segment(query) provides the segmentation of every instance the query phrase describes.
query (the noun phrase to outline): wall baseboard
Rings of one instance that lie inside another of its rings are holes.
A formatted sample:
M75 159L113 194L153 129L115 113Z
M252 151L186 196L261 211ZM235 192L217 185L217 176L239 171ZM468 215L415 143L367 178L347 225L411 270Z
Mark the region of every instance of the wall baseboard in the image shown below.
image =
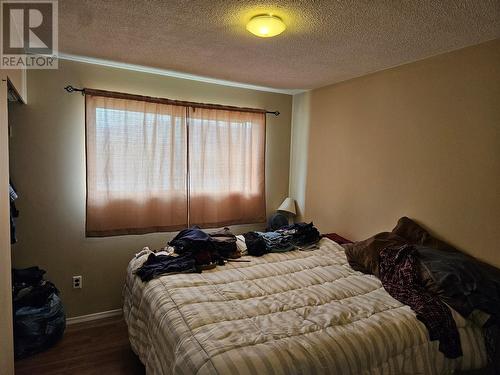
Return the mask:
M66 320L66 324L69 325L86 322L96 320L112 317L119 316L123 314L123 313L122 309L114 309L116 310L112 310L101 312L85 315L68 318Z

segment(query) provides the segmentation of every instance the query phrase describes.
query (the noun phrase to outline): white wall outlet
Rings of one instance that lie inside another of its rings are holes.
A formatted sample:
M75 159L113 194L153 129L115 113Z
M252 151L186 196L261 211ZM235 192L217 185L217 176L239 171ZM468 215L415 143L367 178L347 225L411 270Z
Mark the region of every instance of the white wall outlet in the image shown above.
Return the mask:
M82 288L82 276L80 275L76 276L73 276L72 278L73 284L73 288Z

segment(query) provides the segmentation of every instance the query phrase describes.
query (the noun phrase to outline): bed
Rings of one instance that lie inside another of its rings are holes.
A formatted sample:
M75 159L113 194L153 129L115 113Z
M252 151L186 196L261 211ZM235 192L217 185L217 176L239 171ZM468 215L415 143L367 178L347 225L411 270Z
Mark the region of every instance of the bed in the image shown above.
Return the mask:
M454 360L446 358L438 349L438 341L429 341L427 330L409 307L392 298L384 289L376 277L355 271L348 265L343 247L324 237L317 250L267 254L261 257L242 257L252 261L247 263L232 262L200 274L185 274L167 275L144 283L132 273L148 258L146 254L130 262L124 289L124 316L127 323L132 348L144 364L148 374L416 374L450 374L457 370L466 370L484 367L487 361L481 329L454 312L462 343L463 356Z

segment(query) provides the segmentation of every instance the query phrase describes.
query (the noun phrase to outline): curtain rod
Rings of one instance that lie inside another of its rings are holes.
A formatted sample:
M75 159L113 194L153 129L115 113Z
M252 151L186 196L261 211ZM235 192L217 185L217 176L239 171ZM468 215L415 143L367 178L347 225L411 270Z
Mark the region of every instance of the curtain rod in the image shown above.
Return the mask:
M88 94L98 96L122 99L137 100L150 102L154 103L174 105L184 106L198 108L215 109L247 112L272 114L276 116L280 115L280 111L268 111L263 109L247 108L240 107L211 104L193 102L146 96L124 93L93 89L85 88L76 88L70 85L69 85L64 88L68 93L77 92L81 92L83 95Z

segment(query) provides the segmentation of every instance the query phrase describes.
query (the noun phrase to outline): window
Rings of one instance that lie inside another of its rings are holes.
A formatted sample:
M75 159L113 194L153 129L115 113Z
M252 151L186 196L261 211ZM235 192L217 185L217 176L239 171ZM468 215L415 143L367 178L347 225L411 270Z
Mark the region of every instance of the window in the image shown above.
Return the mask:
M217 226L265 221L264 175L265 127L265 115L261 113L240 112L199 108L191 108L189 114L189 223L204 226Z
M87 210L86 231L88 236L100 236L145 233L159 231L177 230L190 225L211 226L265 221L264 168L265 128L265 118L263 113L243 112L231 110L196 108L145 101L86 94L87 189Z

